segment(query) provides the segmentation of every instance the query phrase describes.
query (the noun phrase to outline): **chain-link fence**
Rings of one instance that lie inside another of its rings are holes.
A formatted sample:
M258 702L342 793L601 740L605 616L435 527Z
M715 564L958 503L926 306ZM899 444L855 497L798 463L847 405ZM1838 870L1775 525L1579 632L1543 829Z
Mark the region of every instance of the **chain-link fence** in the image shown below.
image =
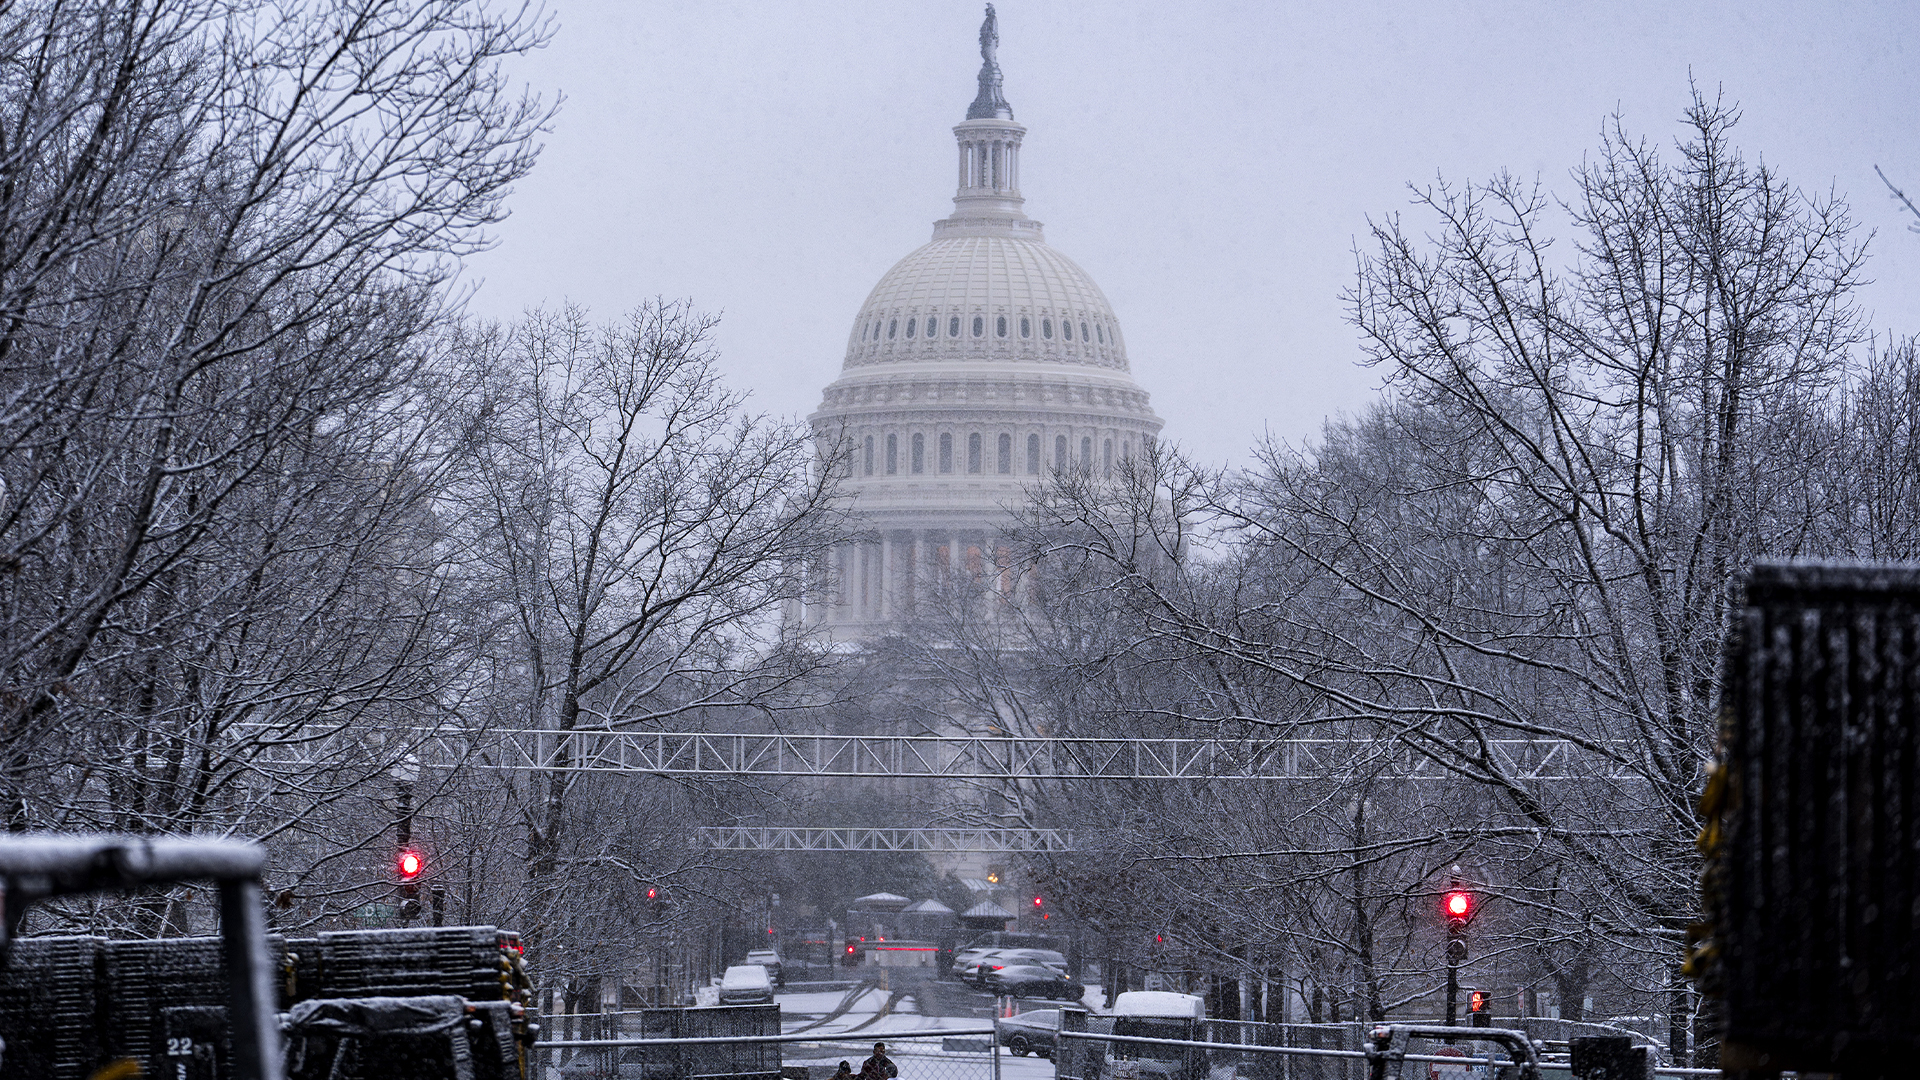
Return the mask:
M1385 1029L1369 1023L1310 1025L1249 1023L1217 1020L1192 1022L1186 1038L1176 1030L1190 1023L1172 1018L1135 1018L1148 1023L1116 1031L1115 1017L1066 1012L1054 1054L1058 1080L1364 1080L1369 1074L1368 1049L1385 1055L1389 1048L1375 1045L1371 1032ZM1406 1063L1395 1067L1403 1077L1511 1078L1520 1070L1504 1049L1478 1045L1490 1037L1485 1029L1431 1025L1393 1025L1398 1040L1386 1060ZM1618 1037L1629 1033L1615 1026L1528 1017L1507 1021L1493 1034L1513 1046L1523 1037L1543 1080L1569 1080L1568 1040L1584 1036ZM1648 1055L1649 1074L1659 1077L1703 1077L1719 1075L1716 1070L1668 1066L1655 1052ZM1464 1051L1451 1045L1457 1041L1472 1047ZM1169 1026L1153 1032L1155 1021ZM1492 1063L1481 1056L1492 1052Z
M1195 1025L1193 1039L1166 1038L1149 1041L1114 1034L1114 1017L1067 1013L1055 1055L1058 1080L1366 1080L1365 1027L1353 1024L1311 1025L1249 1023L1214 1020Z
M780 1009L772 1005L716 1008L676 1008L633 1010L559 1018L560 1024L544 1030L545 1039L536 1045L532 1073L539 1080L695 1080L725 1077L758 1080L780 1080L782 1061L777 1040L780 1034Z
M844 1060L856 1075L878 1041L885 1043L900 1080L1052 1080L1052 1070L1016 1069L1003 1077L998 1066L1003 1060L990 1028L938 1031L780 1034L777 1008L727 1007L710 1009L663 1009L594 1014L605 1034L592 1038L554 1038L536 1046L530 1080L787 1080L830 1080Z
M952 1032L894 1033L871 1035L814 1036L782 1045L787 1080L830 1080L840 1061L847 1061L856 1075L877 1041L884 1041L902 1080L1014 1080L1001 1077L996 1065L1010 1059L1002 1057L989 1028Z

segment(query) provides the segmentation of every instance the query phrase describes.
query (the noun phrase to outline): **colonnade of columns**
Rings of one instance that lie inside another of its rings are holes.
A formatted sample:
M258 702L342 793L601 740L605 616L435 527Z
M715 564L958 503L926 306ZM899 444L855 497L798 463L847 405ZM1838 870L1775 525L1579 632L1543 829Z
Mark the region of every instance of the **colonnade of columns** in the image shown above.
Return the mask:
M1018 142L1010 139L993 139L989 140L963 140L960 144L960 161L959 184L961 188L985 189L997 192L1013 192L1018 190Z
M836 576L835 603L823 616L828 623L880 623L912 616L918 604L934 599L944 582L974 582L977 587L991 589L1010 601L1018 600L1020 585L1009 544L995 530L977 529L884 530L876 540L845 545L836 550L834 571Z

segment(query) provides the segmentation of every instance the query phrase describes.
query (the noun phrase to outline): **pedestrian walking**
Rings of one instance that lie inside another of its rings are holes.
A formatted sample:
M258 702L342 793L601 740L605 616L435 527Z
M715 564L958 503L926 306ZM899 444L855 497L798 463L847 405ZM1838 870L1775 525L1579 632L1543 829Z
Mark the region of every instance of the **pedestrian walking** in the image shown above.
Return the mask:
M898 1075L898 1068L887 1055L884 1042L875 1043L872 1056L863 1062L857 1080L894 1080Z

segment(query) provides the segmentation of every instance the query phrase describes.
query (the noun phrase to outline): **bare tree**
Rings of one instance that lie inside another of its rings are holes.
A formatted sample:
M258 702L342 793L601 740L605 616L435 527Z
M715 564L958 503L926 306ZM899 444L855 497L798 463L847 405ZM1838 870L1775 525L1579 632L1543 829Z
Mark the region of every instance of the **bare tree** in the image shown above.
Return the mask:
M1693 799L1716 729L1716 677L1732 576L1755 556L1818 551L1835 508L1807 498L1804 483L1830 462L1832 407L1860 332L1850 299L1863 259L1842 204L1799 195L1769 168L1745 162L1728 139L1738 113L1696 95L1676 163L1613 126L1566 210L1585 236L1566 270L1550 255L1542 224L1551 204L1539 191L1505 177L1461 192L1442 186L1416 198L1437 224L1424 241L1392 221L1375 227L1378 254L1363 259L1351 303L1373 361L1387 367L1398 399L1303 461L1279 450L1221 506L1258 543L1297 555L1340 588L1331 628L1322 609L1269 656L1335 704L1471 782L1500 792L1527 844L1551 843L1582 881L1580 891L1604 930L1668 959L1674 1051L1686 1052L1687 994L1678 976L1681 939L1694 911ZM1559 790L1519 776L1487 751L1498 738L1562 739L1622 780Z
M1323 813L1278 826L1265 845L1232 840L1205 853L1258 876L1260 851L1289 855L1270 864L1276 882L1353 916L1337 934L1289 924L1304 957L1317 937L1359 943L1362 923L1400 935L1427 916L1411 902L1458 858L1506 914L1515 964L1527 950L1571 992L1602 966L1649 1005L1659 994L1676 1054L1687 1053L1691 999L1679 974L1686 925L1694 918L1694 797L1714 739L1719 655L1733 575L1755 556L1886 551L1903 545L1911 517L1899 469L1909 453L1913 392L1898 348L1859 369L1852 355L1865 336L1851 301L1864 258L1843 203L1800 193L1732 146L1736 110L1696 95L1673 156L1612 126L1566 204L1511 178L1416 193L1430 232L1381 222L1349 299L1371 359L1389 372L1389 399L1305 450L1270 443L1249 473L1216 479L1177 465L1160 469L1152 495L1057 488L1037 506L1035 538L1050 566L1082 561L1050 617L1085 648L1055 672L1099 672L1082 685L1117 687L1110 704L1056 697L1031 710L1053 725L1105 715L1120 729L1173 731L1196 723L1273 735L1354 737L1351 786L1364 784L1366 763L1389 754L1446 778L1438 802L1409 789L1378 794L1365 818ZM1562 744L1588 773L1580 782L1539 779L1499 749L1504 741ZM1390 1008L1394 974L1377 966L1348 982ZM1578 247L1562 256L1545 231L1561 212L1581 231ZM1189 542L1217 558L1181 555Z
M806 572L844 529L834 469L820 467L806 429L745 413L743 396L722 386L707 338L715 322L680 303L648 302L609 325L596 325L578 308L530 312L520 323L475 338L470 369L491 379L471 423L480 450L460 491L468 564L494 585L502 641L493 688L497 723L558 732L667 725L748 724L804 704L801 688L821 659L783 615L808 587ZM687 798L662 785L552 771L510 792L510 804L524 832L527 891L520 919L532 949L555 950L566 940L608 939L634 908L601 903L636 883L659 879L698 858L686 845Z
M436 576L439 539L429 500L447 457L448 386L433 379L458 256L483 245L511 184L530 168L545 109L506 86L499 63L543 42L547 29L535 13L499 15L456 0L330 0L293 7L257 2L86 3L19 2L0 10L0 561L0 773L9 827L110 825L138 829L243 828L277 838L289 873L345 904L381 867L354 854L391 816L380 804L408 741L385 733L444 715L461 678Z
M1904 191L1895 185L1876 164L1875 171L1889 191L1892 198L1917 220L1908 223L1908 230L1920 233L1920 209Z

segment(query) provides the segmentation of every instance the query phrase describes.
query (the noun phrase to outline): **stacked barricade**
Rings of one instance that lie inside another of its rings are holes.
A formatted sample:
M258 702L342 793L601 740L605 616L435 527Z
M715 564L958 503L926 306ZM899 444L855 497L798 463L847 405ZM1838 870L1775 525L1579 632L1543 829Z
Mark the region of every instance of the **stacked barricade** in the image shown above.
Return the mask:
M524 1008L528 989L515 938L488 926L323 934L313 939L268 938L278 1009L292 1011L290 1076L398 1077L391 1060L367 1048L412 1042L426 1066L409 1074L436 1080L514 1080L523 1074L521 1047L529 1035ZM112 1059L132 1059L146 1075L192 1080L223 1080L232 1054L225 1021L229 989L220 938L123 940L72 936L19 939L12 943L0 972L0 1080L84 1080Z
M0 970L0 1038L4 1038L3 1077L35 1077L50 1080L85 1080L92 1073L96 1038L96 1015L101 1011L99 969L104 938L71 936L21 939L13 944L7 966Z

